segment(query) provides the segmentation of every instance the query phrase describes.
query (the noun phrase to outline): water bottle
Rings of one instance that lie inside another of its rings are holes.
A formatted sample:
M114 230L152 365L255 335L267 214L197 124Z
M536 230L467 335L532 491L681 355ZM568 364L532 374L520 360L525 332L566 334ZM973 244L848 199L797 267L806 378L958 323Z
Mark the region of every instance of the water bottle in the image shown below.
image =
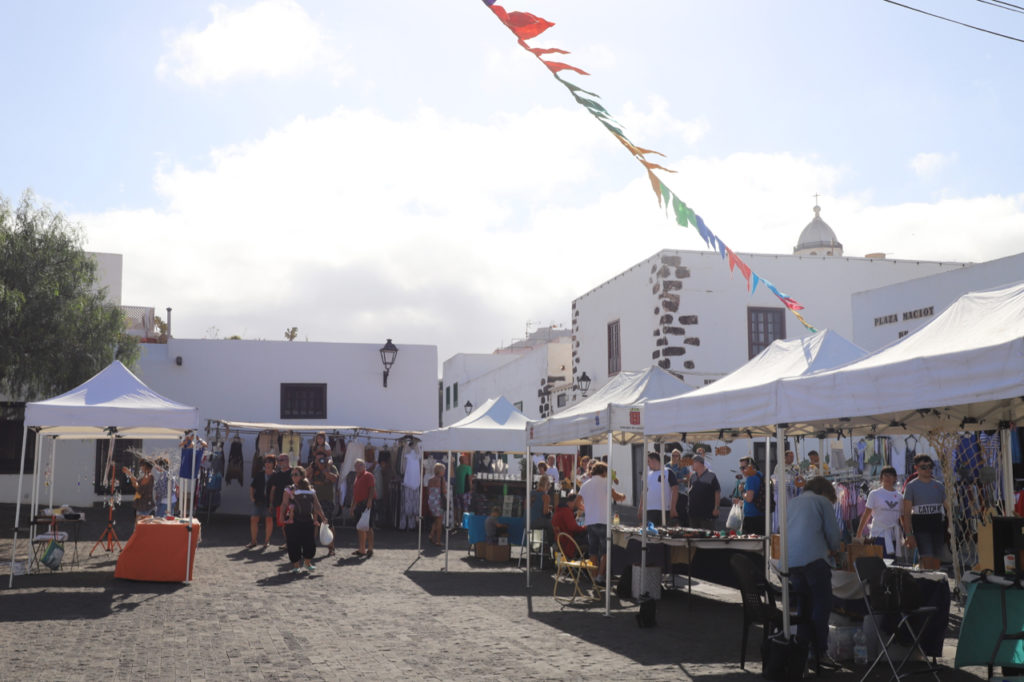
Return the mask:
M868 662L867 641L863 629L859 629L854 633L853 642L853 646L854 660L857 665L866 665Z

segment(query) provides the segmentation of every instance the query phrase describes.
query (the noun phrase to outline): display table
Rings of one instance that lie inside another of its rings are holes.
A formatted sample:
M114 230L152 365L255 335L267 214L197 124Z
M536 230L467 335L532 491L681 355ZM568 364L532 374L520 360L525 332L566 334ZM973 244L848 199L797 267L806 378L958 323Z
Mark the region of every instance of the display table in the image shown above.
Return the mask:
M960 631L954 665L958 667L974 665L995 665L1019 667L1024 665L1024 641L1004 641L996 648L1000 634L1013 635L1024 631L1024 591L1018 583L991 574L982 580L977 574L968 573L963 580L967 585L967 600Z
M191 580L196 548L200 538L200 522L193 518L190 533L187 519L172 519L143 518L136 521L135 529L122 550L116 565L115 578L153 582L186 582ZM187 545L191 535L191 551ZM186 573L186 557L188 562Z
M466 512L463 516L463 527L467 529L468 541L470 548L476 543L486 541L485 521L488 516ZM508 526L509 545L522 545L525 523L525 519L521 517L508 517L500 516L498 522Z
M692 592L692 580L694 576L725 586L738 587L729 564L729 557L736 552L748 552L763 555L765 542L763 538L714 537L673 537L648 535L647 566L660 566L664 572L672 572L675 565L687 565L688 591ZM621 573L627 564L639 565L641 561L643 533L641 527L612 526L612 573Z

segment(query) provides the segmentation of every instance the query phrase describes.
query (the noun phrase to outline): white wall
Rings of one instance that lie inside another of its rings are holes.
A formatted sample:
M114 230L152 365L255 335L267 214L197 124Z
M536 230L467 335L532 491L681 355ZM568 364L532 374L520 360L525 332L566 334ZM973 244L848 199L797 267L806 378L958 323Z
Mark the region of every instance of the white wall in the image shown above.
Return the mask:
M123 254L88 252L97 264L97 280L94 288L98 290L107 286L107 300L116 305L122 305Z
M1024 253L970 266L964 268L857 293L852 297L853 341L867 350L876 350L898 340L904 334L913 332L930 322L958 298L967 293L1006 286L1024 280Z
M228 340L197 340L171 339L168 344L144 344L136 373L151 389L172 400L199 408L202 427L207 419L298 423L280 419L280 383L327 383L327 418L323 420L297 420L302 424L345 425L402 431L421 431L436 427L437 405L437 347L398 343L399 353L389 376L387 388L383 388L379 344L328 343ZM55 503L86 506L99 499L93 492L95 442L59 442L55 480ZM244 437L245 483L225 485L220 512L248 513L248 474L256 436L248 434ZM17 476L0 476L0 501L14 502ZM151 454L174 446L170 441L146 441L143 448ZM182 358L180 367L174 360Z
M607 323L620 319L622 370L638 370L663 360L666 368L684 375L687 383L698 387L735 369L749 359L747 340L747 311L750 306L785 310L783 304L763 286L750 295L739 272L732 273L719 255L708 252L664 250L573 301L574 375L586 370L596 390L608 379ZM874 287L961 268L964 264L880 259L816 257L766 254L739 254L750 267L805 306L804 317L819 329L831 328L847 338L853 337L852 293ZM788 310L784 316L785 338L798 338L810 334ZM665 357L665 347L678 354Z
M465 417L464 405L468 401L477 407L490 398L503 396L513 403L522 402L522 411L526 416L534 419L547 416L543 406L548 404L548 396L542 393L550 377L565 376L566 381L570 380L570 344L567 338L542 344L530 350L513 354L459 354L445 361L443 368L443 384L444 390L458 382L458 401L447 410L442 403L442 423L447 426Z

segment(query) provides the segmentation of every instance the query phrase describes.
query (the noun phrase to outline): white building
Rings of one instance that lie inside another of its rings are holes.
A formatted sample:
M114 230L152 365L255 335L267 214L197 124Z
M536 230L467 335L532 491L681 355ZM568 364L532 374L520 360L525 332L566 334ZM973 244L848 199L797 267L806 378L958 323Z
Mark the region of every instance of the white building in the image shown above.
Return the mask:
M535 419L549 416L552 412L552 405L559 400L571 378L571 331L552 327L542 327L525 338L488 354L470 353L457 354L446 360L443 365L441 419L442 425L447 426L463 418L474 406L478 406L490 398L504 396L528 417Z
M867 350L875 350L890 344L925 325L963 294L972 291L979 291L1008 285L1024 279L1024 252L987 262L967 265L966 267L856 293L852 296L853 336L848 338Z
M177 402L199 407L201 428L211 419L310 425L353 426L401 432L426 430L437 426L437 346L399 343L397 356L384 388L379 344L225 340L188 340L171 338L167 344L143 344L136 374L155 391ZM56 471L51 475L45 462L38 469L54 490L54 503L88 507L104 498L96 486L107 442L83 441L62 441L58 444ZM248 491L250 464L255 451L255 433L241 433L245 464L243 482L224 485L219 512L247 514L250 508ZM15 502L17 475L0 475L0 502ZM177 446L164 440L122 444L155 454ZM383 446L383 436L371 434L363 439ZM43 448L44 460L49 461L49 443ZM28 501L30 492L24 490L21 499ZM47 486L43 494L44 504L50 492Z

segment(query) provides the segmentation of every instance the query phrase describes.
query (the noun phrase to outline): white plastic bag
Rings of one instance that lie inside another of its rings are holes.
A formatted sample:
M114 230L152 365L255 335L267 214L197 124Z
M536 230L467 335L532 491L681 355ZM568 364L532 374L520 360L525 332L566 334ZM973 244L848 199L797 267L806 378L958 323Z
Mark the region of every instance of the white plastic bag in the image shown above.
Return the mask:
M334 536L330 526L326 523L322 523L320 526L319 535L318 539L321 546L328 546L334 541Z
M367 508L363 512L360 518L357 523L356 528L359 531L370 531L370 521L371 509Z
M741 530L743 518L743 506L742 502L737 502L732 505L726 524L726 528L738 531Z

